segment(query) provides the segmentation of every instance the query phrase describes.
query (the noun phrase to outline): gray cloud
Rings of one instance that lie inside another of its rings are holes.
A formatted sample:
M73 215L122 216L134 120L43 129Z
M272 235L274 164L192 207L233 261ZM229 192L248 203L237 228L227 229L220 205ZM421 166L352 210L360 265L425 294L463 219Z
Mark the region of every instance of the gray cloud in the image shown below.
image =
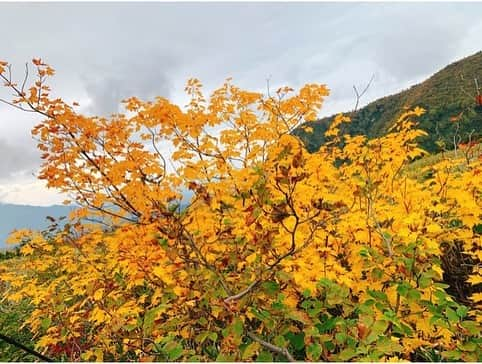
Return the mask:
M0 167L0 180L5 180L22 176L22 177L33 173L37 170L40 163L40 159L38 154L32 146L18 145L13 145L2 139L0 139L0 154L1 158Z
M391 4L385 3L378 6L367 6L365 13L367 22L357 23L359 31L365 35L366 39L356 47L356 52L364 58L373 59L377 64L381 73L386 72L388 77L393 77L400 83L428 76L450 62L455 61L460 50L463 42L471 28L480 22L475 14L482 11L482 4L428 3L419 3Z
M116 63L109 65L97 66L96 71L83 76L84 85L88 95L92 102L89 108L88 112L105 116L119 111L121 100L133 96L143 99L150 99L156 96L169 97L171 93L173 85L172 73L176 66L175 58L171 55L153 54L146 55L138 55L134 58L117 59Z

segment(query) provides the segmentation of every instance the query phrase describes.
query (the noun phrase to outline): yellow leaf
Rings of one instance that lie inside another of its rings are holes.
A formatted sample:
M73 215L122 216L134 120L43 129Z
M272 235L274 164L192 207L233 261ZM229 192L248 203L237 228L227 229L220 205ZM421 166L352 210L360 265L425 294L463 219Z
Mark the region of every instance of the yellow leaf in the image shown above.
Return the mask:
M106 322L107 318L107 316L105 312L97 307L96 308L95 306L90 315L90 319L99 324Z
M250 254L250 255L246 257L246 262L250 264L251 264L256 260L257 254L255 253L254 253Z
M471 275L467 281L468 282L472 284L472 285L476 285L482 283L482 276L480 275Z
M97 301L101 300L103 298L104 290L105 289L101 288L97 290L96 291L93 296L93 298Z
M34 249L28 244L24 246L21 249L21 253L25 255L31 255L34 251Z
M482 293L478 292L480 293L475 293L470 296L471 299L476 303L481 302L482 300Z

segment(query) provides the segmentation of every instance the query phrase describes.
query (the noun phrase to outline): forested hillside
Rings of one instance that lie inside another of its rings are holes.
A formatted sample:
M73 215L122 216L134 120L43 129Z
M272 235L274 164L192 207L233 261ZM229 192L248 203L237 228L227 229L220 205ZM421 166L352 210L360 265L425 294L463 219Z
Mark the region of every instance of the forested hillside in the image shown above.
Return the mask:
M482 105L479 105L476 80L481 92L482 78L482 51L449 65L429 78L425 81L399 93L379 99L356 111L346 113L352 120L351 124L346 124L344 132L354 135L366 135L371 139L385 134L392 124L404 111L419 106L427 111L418 118L420 128L426 131L428 135L421 138L419 142L423 148L432 152L438 151L444 148L452 149L455 135L456 142L464 143L482 137ZM310 151L318 150L325 141L324 133L335 117L330 116L309 124L313 129L313 133L306 133L300 128L296 133L302 137Z

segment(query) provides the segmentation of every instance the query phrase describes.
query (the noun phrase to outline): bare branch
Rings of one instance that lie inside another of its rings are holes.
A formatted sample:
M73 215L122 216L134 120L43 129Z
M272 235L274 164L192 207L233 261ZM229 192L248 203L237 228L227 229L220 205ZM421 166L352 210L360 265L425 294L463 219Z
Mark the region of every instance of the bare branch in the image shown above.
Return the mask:
M248 337L262 345L264 347L272 351L273 352L280 354L286 357L286 359L290 362L297 362L294 358L286 348L282 348L263 340L255 335L255 334L249 331L247 333Z
M48 357L43 355L35 350L31 349L19 342L18 342L12 338L0 333L0 339L8 343L9 344L21 349L22 350L30 354L35 356L41 360L47 362L53 362L54 360Z
M14 104L10 102L0 98L0 102L4 103L10 106L18 109L25 112L30 112L35 113L38 111L34 110L26 109L18 105Z
M267 94L268 98L271 98L270 91L270 81L271 75L266 78L267 88Z
M258 279L254 281L247 287L247 288L240 292L234 295L230 296L225 299L224 300L225 303L230 303L228 302L233 301L239 299L243 297L256 287L261 281L262 280Z
M355 85L352 85L356 96L356 103L353 112L356 112L358 108L361 97L366 93L369 88L375 77L375 73L374 75L373 73L368 83L361 93L360 93Z
M24 89L29 76L28 63L25 63L25 75L24 79L22 83L21 89L20 89L22 94L24 93Z

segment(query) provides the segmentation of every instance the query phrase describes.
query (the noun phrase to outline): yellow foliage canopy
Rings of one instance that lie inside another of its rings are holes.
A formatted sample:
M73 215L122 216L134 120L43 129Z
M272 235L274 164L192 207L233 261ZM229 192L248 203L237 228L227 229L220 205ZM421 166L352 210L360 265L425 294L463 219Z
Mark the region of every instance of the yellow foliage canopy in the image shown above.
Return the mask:
M70 360L214 360L249 360L257 357L290 359L315 360L367 359L372 361L406 358L417 348L443 345L446 350L467 344L475 334L464 308L452 300L440 285L442 243L460 241L474 260L480 259L481 235L474 230L482 213L481 159L475 159L454 174L453 169L461 160L447 160L430 167L432 177L422 181L407 176L405 169L410 162L425 154L414 141L425 133L413 127L421 109L404 113L385 137L369 140L363 136L340 135L339 125L350 121L340 114L325 135L331 140L313 155L291 131L316 117L328 90L324 85L308 84L298 91L283 87L271 96L239 89L228 80L206 100L199 80L189 80L186 89L191 101L183 108L160 97L148 102L132 97L123 102L128 113L107 118L82 116L60 99L51 99L45 81L54 71L39 60L33 60L40 76L28 95L11 85L17 96L13 103L46 116L33 130L44 160L39 177L50 186L70 194L81 207L56 234L16 232L15 240L30 238L21 250L25 257L25 269L17 272L1 271L2 279L10 284L9 300L30 299L36 308L27 324L38 338L37 346L51 355L65 355ZM474 293L472 314L480 318L480 297ZM161 145L168 140L175 148L168 156ZM460 354L472 360L475 351L467 350ZM87 223L85 217L101 220L102 224ZM191 197L186 206L180 203L189 193ZM302 351L296 339L303 334ZM474 273L469 282L480 284ZM0 62L2 78L6 63Z

